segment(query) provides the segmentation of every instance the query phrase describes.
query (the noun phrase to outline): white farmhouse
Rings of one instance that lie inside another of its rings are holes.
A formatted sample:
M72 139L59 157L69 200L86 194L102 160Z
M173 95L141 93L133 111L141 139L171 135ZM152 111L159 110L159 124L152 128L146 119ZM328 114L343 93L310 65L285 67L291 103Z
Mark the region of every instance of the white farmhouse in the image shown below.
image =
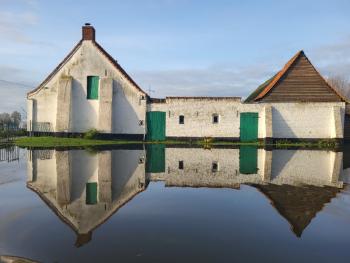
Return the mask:
M28 130L31 134L38 135L48 133L58 136L78 136L90 129L97 129L103 137L153 140L211 138L218 140L238 140L245 141L283 139L302 140L337 139L341 141L344 137L344 120L346 99L326 82L301 50L273 77L259 87L244 102L238 97L168 97L164 99L150 98L123 69L95 40L95 30L89 23L82 27L82 39L48 77L34 90L27 94L28 110Z

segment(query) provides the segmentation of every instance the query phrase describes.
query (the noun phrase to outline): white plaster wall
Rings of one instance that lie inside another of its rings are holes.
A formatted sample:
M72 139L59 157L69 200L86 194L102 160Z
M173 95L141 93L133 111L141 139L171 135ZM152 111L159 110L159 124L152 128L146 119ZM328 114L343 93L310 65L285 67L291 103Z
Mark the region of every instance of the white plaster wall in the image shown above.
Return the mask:
M28 112L28 116L32 122L47 122L51 124L51 130L54 131L55 129L56 123L57 101L57 89L55 88L49 89L51 88L45 88L35 95L36 96L30 97L32 103L28 102L28 111L30 106L32 108ZM35 127L33 127L33 131L36 131ZM27 126L27 130L30 128Z
M271 183L276 184L303 185L303 184L319 186L329 185L330 186L340 186L343 184L339 180L340 174L340 170L335 174L333 174L333 170L336 160L334 152L330 151L302 150L273 150L272 156Z
M338 105L341 109L342 113L341 128L343 131L345 107L345 103L333 102L335 103L276 103L272 104L272 121L273 131L272 133L274 138L332 138L334 128L333 107Z
M149 106L149 111L161 111L166 112L166 136L172 137L239 137L240 112L258 112L260 117L259 120L259 137L262 136L264 127L262 120L262 107L256 104L248 106L241 103L239 99L234 100L230 99L171 99L167 98L166 103L154 103ZM219 123L215 124L212 121L213 114L219 114ZM185 124L179 124L179 115L185 115Z
M139 120L145 120L146 104L146 100L139 100L143 94L132 85L104 56L93 44L91 41L83 41L81 46L70 59L45 86L45 88L29 96L29 99L35 100L37 109L35 116L36 122L51 122L55 128L56 123L57 93L58 79L63 76L73 76L72 95L71 132L84 132L91 128L99 129L98 124L99 104L99 100L87 100L87 76L91 75L96 76L113 78L113 111L112 115L113 123L113 133L144 134L145 126L139 126Z
M272 138L304 138L308 139L317 138L334 138L335 123L333 115L334 107L340 107L341 111L341 122L337 125L341 125L340 130L343 129L345 107L345 103L340 102L328 103L287 103L257 104L244 104L239 101L220 99L216 100L210 99L172 99L167 98L165 103L154 103L148 106L148 111L161 111L166 112L166 136L171 137L227 137L240 138L240 113L245 112L257 112L259 116L258 125L258 138L266 138L267 130L265 118L269 118L269 116L265 116L265 107L272 107ZM220 121L217 125L212 123L212 115L215 113L220 115ZM179 115L185 115L185 124L179 124Z

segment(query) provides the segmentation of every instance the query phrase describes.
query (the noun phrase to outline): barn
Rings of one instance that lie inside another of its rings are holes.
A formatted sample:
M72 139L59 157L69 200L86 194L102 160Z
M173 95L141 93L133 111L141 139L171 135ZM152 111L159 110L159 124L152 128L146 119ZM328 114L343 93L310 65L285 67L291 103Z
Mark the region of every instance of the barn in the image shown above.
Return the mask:
M117 138L159 141L168 139L185 140L208 138L226 141L287 140L312 140L329 139L344 140L344 122L346 98L328 84L311 63L302 50L289 60L279 72L252 92L244 101L239 97L167 97L163 99L152 98L140 88L112 56L107 53L96 41L95 30L89 23L82 26L82 38L68 55L38 87L27 94L28 116L28 132L35 135L48 134L59 136L73 136L80 135L91 129L97 129L102 136Z

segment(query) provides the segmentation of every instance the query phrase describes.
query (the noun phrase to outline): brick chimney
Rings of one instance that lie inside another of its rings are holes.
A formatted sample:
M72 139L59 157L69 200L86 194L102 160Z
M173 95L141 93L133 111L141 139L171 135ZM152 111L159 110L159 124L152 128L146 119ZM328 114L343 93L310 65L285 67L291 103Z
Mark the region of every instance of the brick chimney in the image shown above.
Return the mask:
M91 23L85 23L85 24L82 28L82 39L85 40L90 40L95 41L95 31L94 27L89 24Z

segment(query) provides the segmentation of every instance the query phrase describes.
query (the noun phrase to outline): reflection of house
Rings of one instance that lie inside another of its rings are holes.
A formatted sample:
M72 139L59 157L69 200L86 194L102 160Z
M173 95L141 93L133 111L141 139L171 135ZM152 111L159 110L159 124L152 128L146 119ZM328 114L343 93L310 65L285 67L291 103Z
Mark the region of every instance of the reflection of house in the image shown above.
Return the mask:
M168 148L158 144L147 145L146 151L142 149L119 149L94 153L81 150L62 151L56 150L40 150L28 151L28 179L27 186L38 194L49 207L78 234L76 246L82 245L91 239L92 231L106 220L122 206L147 187L149 181L164 181L166 186L173 187L203 187L239 189L241 184L247 184L256 188L268 198L276 209L292 226L293 231L299 236L312 219L340 190L342 183L339 179L341 169L342 153L328 151L306 150L280 150L268 151L251 147L242 147L238 149Z
M163 140L167 137L191 138L210 137L225 140L241 140L245 141L276 138L303 139L343 139L345 103L346 99L330 86L315 69L304 53L300 51L284 66L282 70L252 93L244 103L237 97L168 97L164 99L153 99L141 89L112 56L107 53L96 41L94 28L87 23L82 29L82 38L68 55L38 87L27 94L28 114L28 132L53 132L61 135L65 133L83 133L92 128L98 129L102 133L113 137L138 139Z
M47 158L41 158L41 151L33 151L29 152L28 165L28 181L27 186L38 194L62 220L72 227L78 236L76 245L79 246L87 242L91 239L92 230L101 224L111 216L117 210L131 199L138 193L144 190L146 186L145 175L144 153L143 150L117 150L101 152L97 154L91 153L81 150L75 150L71 151L52 151L52 155Z

